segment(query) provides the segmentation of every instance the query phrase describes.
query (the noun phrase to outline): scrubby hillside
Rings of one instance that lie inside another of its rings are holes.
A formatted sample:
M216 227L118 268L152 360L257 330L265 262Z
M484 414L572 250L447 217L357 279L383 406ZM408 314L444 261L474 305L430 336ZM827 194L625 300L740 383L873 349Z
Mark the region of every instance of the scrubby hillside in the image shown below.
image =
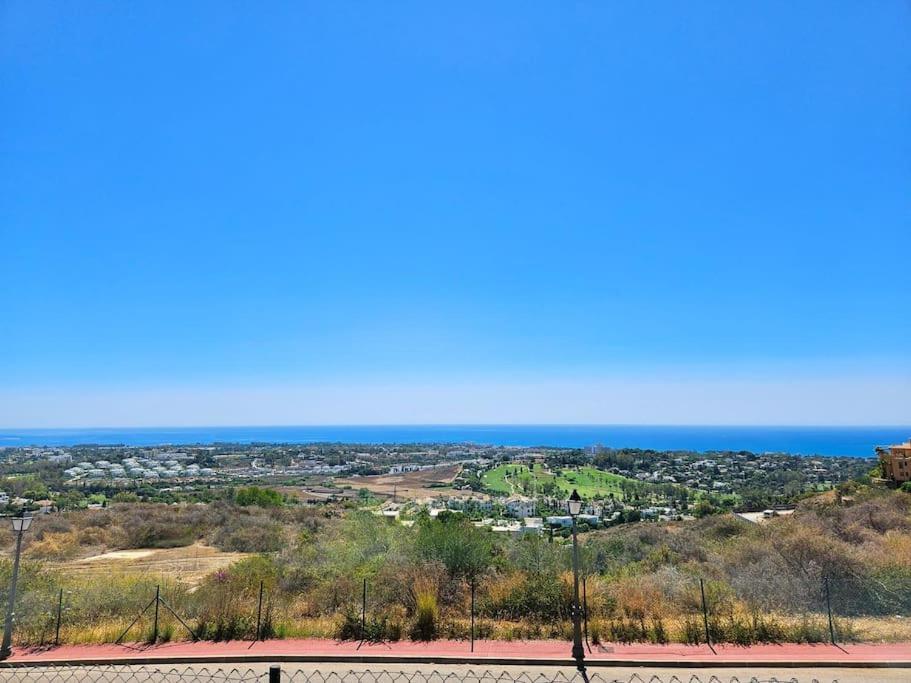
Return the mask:
M467 637L471 586L475 584L479 637L566 637L569 632L571 581L569 545L563 538L534 537L514 538L480 529L458 515L420 518L412 529L357 509L244 506L224 503L177 506L130 504L40 518L29 535L24 572L20 636L35 643L50 633L57 586L70 590L63 635L70 640L106 640L116 637L163 579L168 600L206 637L251 637L260 581L265 587L268 632L280 636L305 635L348 637L359 634L358 614L364 578L368 583L369 627L373 635L388 638ZM704 579L712 638L740 642L827 639L826 579L840 639L907 639L911 636L901 617L911 617L911 494L849 485L839 491L806 499L792 516L754 524L729 514L688 522L628 524L580 536L591 637L596 639L698 642L704 638L699 580ZM213 573L191 587L161 574L95 577L67 571L58 561L111 549L186 545L200 540L225 550L264 553ZM180 630L171 623L168 637L180 637Z
M633 596L647 606L648 615L670 618L691 608L694 576L707 579L714 611L732 614L787 614L822 613L825 609L825 583L828 576L832 606L839 615L911 615L911 497L905 493L847 486L845 491L812 497L801 503L794 515L755 525L731 515L710 517L691 523L659 525L629 525L593 535L586 545L590 569L608 579L612 596L620 612L635 612L627 606Z

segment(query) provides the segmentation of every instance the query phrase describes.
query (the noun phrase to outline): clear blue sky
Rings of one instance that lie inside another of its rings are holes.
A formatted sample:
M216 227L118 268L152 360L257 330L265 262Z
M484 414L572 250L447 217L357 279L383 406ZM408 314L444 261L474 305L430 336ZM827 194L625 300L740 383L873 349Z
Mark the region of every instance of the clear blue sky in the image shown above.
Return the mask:
M911 391L911 13L908 2L518 2L70 3L10 0L0 8L0 426L182 423L491 421L911 423L911 409L893 404ZM715 414L696 398L722 385L723 403ZM364 404L364 392L374 392L382 411ZM531 392L537 397L525 410L514 399ZM339 398L330 410L320 397L323 389ZM212 395L234 397L212 408ZM624 392L640 393L634 410Z

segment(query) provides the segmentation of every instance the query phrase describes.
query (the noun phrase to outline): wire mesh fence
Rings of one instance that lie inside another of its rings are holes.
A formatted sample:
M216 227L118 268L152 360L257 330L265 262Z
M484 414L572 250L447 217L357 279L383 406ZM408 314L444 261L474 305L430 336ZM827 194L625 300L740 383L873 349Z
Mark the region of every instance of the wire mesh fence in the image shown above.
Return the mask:
M496 672L488 670L459 672L421 671L416 672L378 671L350 671L342 673L328 673L298 670L281 676L281 681L295 683L801 683L797 678L780 679L772 678L741 678L729 676L720 677L712 674L696 675L691 674L663 676L644 674L633 674L620 678L608 673L592 672L583 673L577 672L530 673ZM822 683L816 679L808 679L806 683Z
M52 586L19 595L15 613L15 643L26 646L43 646L85 642L158 642L174 640L263 640L273 638L318 637L360 641L433 640L463 640L470 651L474 639L570 639L571 633L570 610L544 619L540 613L525 614L523 606L512 612L492 612L483 594L468 590L464 601L436 609L431 633L416 632L399 606L382 594L382 587L365 580L346 597L341 595L337 611L315 615L300 612L291 596L258 580L251 590L237 592L226 590L210 596L190 592L175 584L139 583L122 592L84 595ZM728 643L740 645L783 642L860 642L863 638L852 625L856 615L843 615L846 589L822 575L810 610L770 612L760 608L746 610L723 582L674 575L661 586L667 600L648 594L643 586L630 586L631 594L642 593L640 606L612 607L604 589L582 579L582 613L586 643L685 643L693 645ZM308 623L316 622L321 631L305 631Z
M269 680L269 673L246 668L186 667L177 668L120 666L82 666L8 669L0 670L0 681L14 681L24 683L250 683Z
M504 671L476 670L456 671L420 670L416 671L364 670L332 671L309 670L277 665L262 669L242 668L218 668L204 665L170 668L163 666L112 666L79 666L32 668L0 669L0 681L15 681L23 683L801 683L801 679L794 678L718 676L710 673L699 674L665 675L634 674L618 678L609 673L591 672L516 673ZM827 683L816 678L806 677L802 683Z
M475 584L467 580L443 578L428 587L407 577L390 579L391 570L375 578L335 577L327 591L257 571L219 570L194 587L167 577L148 575L126 578L114 575L78 584L62 584L56 575L29 570L23 578L15 606L14 645L32 647L86 643L248 640L312 638L375 642L410 640L463 641L469 653L474 640L569 640L572 636L572 573L523 572L506 576L491 576ZM643 577L621 575L607 579L594 571L582 576L581 592L586 643L721 644L751 645L763 643L844 643L907 640L911 634L911 573L899 568L893 574L876 575L877 602L868 602L854 580L835 573L833 578L816 565L806 565L801 583L783 586L773 571L758 570L735 583L708 571L704 579L678 568L665 568ZM0 605L6 606L6 588L0 571ZM430 603L424 613L417 606L426 597Z

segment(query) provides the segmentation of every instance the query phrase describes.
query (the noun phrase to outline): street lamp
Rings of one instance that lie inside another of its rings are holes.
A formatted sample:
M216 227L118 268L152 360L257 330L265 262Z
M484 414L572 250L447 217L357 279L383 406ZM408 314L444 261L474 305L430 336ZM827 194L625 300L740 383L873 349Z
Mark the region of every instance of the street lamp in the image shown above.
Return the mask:
M573 621L573 636L572 657L577 661L577 669L581 672L585 673L584 658L584 650L582 642L581 619L582 614L579 598L579 565L576 517L580 514L582 506L582 500L575 488L567 502L567 508L572 520L572 554L574 579L572 617Z
M0 659L5 659L11 655L12 630L14 615L14 608L23 533L28 530L32 521L32 515L26 515L24 509L20 516L11 518L12 528L17 535L15 555L10 587L8 607L5 620L3 638L0 647Z

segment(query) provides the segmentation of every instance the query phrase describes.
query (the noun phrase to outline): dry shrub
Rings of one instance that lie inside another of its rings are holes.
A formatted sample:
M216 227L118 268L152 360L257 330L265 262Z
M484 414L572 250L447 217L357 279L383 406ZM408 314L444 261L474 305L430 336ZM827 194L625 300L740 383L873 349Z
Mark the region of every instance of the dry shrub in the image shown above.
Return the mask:
M89 526L81 529L78 533L78 543L83 546L106 546L110 537L108 530L101 527L93 526Z
M566 583L561 576L555 576L548 574L530 574L523 572L513 572L508 574L498 576L485 582L480 608L484 615L499 619L527 619L531 621L545 621L564 618L567 614Z
M63 561L73 559L80 553L80 541L75 532L68 531L59 533L44 533L41 539L31 543L28 549L28 556L33 558L42 560Z
M198 622L197 632L200 637L216 640L228 640L254 636L269 637L272 633L272 605L274 601L274 589L277 583L277 568L268 557L252 557L237 562L226 570L219 570L207 576L194 595L195 611ZM264 604L260 634L256 634L256 613L261 585L267 599Z
M57 514L58 515L39 515L33 523L34 532L33 537L36 540L42 540L45 534L54 533L63 533L72 531L73 526L68 517Z
M522 594L526 591L526 576L524 572L514 572L497 576L496 580L491 580L483 585L482 593L483 611L495 617L500 616L507 611L512 602L514 596Z
M884 534L882 544L882 562L883 566L911 569L911 534L903 533L896 530L890 530Z
M662 616L662 608L665 602L663 590L652 575L645 576L633 576L621 578L611 584L609 592L616 609L617 614L628 619L644 622L648 618L655 616Z
M605 578L595 575L586 576L584 585L580 587L580 600L584 600L588 610L589 615L600 615L612 610L614 608L613 597L610 593L608 583Z
M436 637L439 618L439 612L436 582L430 577L424 577L417 580L413 585L412 590L414 602L414 618L410 635L413 640L430 641Z
M95 527L102 528L106 528L112 525L112 517L110 509L92 509L76 513L69 517L76 523L73 525L83 528Z

